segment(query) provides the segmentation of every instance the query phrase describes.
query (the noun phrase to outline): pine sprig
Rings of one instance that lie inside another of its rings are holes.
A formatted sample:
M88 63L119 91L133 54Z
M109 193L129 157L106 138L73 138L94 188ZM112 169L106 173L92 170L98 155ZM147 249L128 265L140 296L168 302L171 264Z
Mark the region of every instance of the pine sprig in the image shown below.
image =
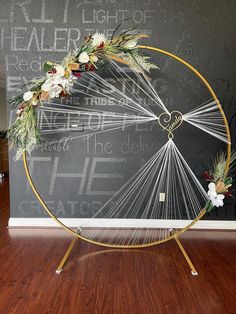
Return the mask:
M9 128L7 136L11 141L12 145L13 145L18 148L17 149L16 159L19 159L22 154L25 150L30 154L32 150L36 148L36 146L39 142L40 136L39 131L37 127L36 110L33 106L28 106L24 111L21 116L18 116L12 124L10 130Z

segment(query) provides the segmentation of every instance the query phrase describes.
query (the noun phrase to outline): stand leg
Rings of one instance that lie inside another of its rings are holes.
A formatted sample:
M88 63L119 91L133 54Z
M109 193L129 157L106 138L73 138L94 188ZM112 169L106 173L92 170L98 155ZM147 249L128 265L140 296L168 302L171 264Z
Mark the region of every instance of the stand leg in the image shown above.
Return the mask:
M198 273L195 268L192 262L186 252L182 244L177 236L176 235L175 240L176 242L183 255L189 266L191 270L191 274L194 276L197 276L198 274Z
M57 269L56 268L56 273L60 274L62 272L64 264L65 264L75 244L78 239L79 238L76 238L72 239L72 240L66 252L59 265Z

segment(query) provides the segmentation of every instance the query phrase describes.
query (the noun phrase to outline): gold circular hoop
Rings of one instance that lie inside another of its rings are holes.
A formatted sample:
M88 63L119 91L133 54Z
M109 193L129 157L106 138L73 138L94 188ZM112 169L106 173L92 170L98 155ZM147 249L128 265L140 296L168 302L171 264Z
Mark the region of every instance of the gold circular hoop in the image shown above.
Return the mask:
M75 236L90 243L106 247L119 248L140 248L152 246L168 241L185 232L204 216L206 212L206 208L203 208L197 217L188 225L184 228L164 239L152 242L146 244L126 245L108 244L88 239L82 236L71 229L64 224L55 216L52 213L43 200L36 188L34 184L31 176L29 172L26 154L24 151L22 159L23 158L24 167L27 179L36 197L44 209L48 214L55 221L62 227L70 233ZM227 157L225 173L228 173L230 161L231 149L231 145L230 143L231 139L230 132L227 120L225 114L217 97L215 93L212 88L208 82L194 67L187 62L181 58L165 50L149 46L137 46L141 49L146 49L161 53L174 59L178 61L184 65L192 71L204 84L207 88L212 97L215 101L223 118L226 129L227 137L228 141L227 146Z

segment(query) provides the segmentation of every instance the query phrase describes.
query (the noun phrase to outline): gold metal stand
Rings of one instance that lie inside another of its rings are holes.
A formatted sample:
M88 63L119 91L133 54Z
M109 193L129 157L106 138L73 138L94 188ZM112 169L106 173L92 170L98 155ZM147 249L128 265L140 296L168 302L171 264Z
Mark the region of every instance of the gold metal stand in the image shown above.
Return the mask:
M192 262L184 248L182 244L177 235L173 237L174 238L185 259L189 266L191 270L191 273L193 276L197 276L198 274L198 273ZM56 268L56 273L59 274L61 273L65 264L68 259L75 244L78 239L79 238L76 238L72 239L68 248L59 265L57 269Z
M56 268L56 273L59 274L62 272L63 268L63 267L65 264L74 246L76 242L77 240L78 242L78 238L74 238L70 243L70 244L66 252L59 265L57 269Z
M184 248L178 237L179 236L175 236L174 238L177 244L183 255L191 270L191 274L194 276L197 276L198 274L198 273L187 253Z
M176 235L173 231L173 229L170 229L169 231L171 235L173 235L176 242L180 250L189 266L191 270L191 274L194 276L197 276L198 274L198 273L192 262L183 246L179 238L177 232Z

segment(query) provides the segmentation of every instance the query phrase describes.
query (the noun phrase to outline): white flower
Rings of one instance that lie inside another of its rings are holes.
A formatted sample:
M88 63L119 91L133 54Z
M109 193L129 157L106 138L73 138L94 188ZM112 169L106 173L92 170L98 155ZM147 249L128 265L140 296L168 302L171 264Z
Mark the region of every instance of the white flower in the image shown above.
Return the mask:
M73 75L72 75L67 79L65 79L62 83L62 85L67 92L69 92L71 87L72 87L75 81L77 81L77 78Z
M42 86L42 90L46 92L48 92L49 96L49 98L55 98L59 97L59 96L62 91L62 87L61 87L57 85L50 85L45 82Z
M64 67L58 64L55 64L53 68L53 70L48 71L46 75L47 75L47 77L56 77L60 78L58 77L63 77L65 73L65 71Z
M23 96L24 101L28 101L31 100L34 94L32 91L28 91L24 93Z
M137 45L137 40L135 39L131 40L128 40L123 46L124 48L131 49L135 48Z
M42 91L48 92L50 98L55 98L59 97L60 94L62 90L63 90L61 86L57 85L61 83L62 78L58 78L50 77L52 78L48 78L42 86L42 88L41 86Z
M214 182L211 182L208 186L208 196L209 196L212 203L212 205L217 207L222 206L224 205L223 200L226 197L222 194L217 194L216 190L216 186Z
M79 62L84 63L90 62L89 61L89 57L87 53L88 52L83 51L85 52L82 52L79 56L79 60L78 58Z
M73 85L74 81L76 81L76 76L75 78L72 74L67 80L65 77L55 77L53 76L47 79L40 89L43 89L41 90L49 93L49 98L55 98L59 97L63 89L69 92L70 89Z
M105 35L97 32L96 33L92 35L92 46L99 46L102 42L105 43L106 41L106 37L104 36Z

